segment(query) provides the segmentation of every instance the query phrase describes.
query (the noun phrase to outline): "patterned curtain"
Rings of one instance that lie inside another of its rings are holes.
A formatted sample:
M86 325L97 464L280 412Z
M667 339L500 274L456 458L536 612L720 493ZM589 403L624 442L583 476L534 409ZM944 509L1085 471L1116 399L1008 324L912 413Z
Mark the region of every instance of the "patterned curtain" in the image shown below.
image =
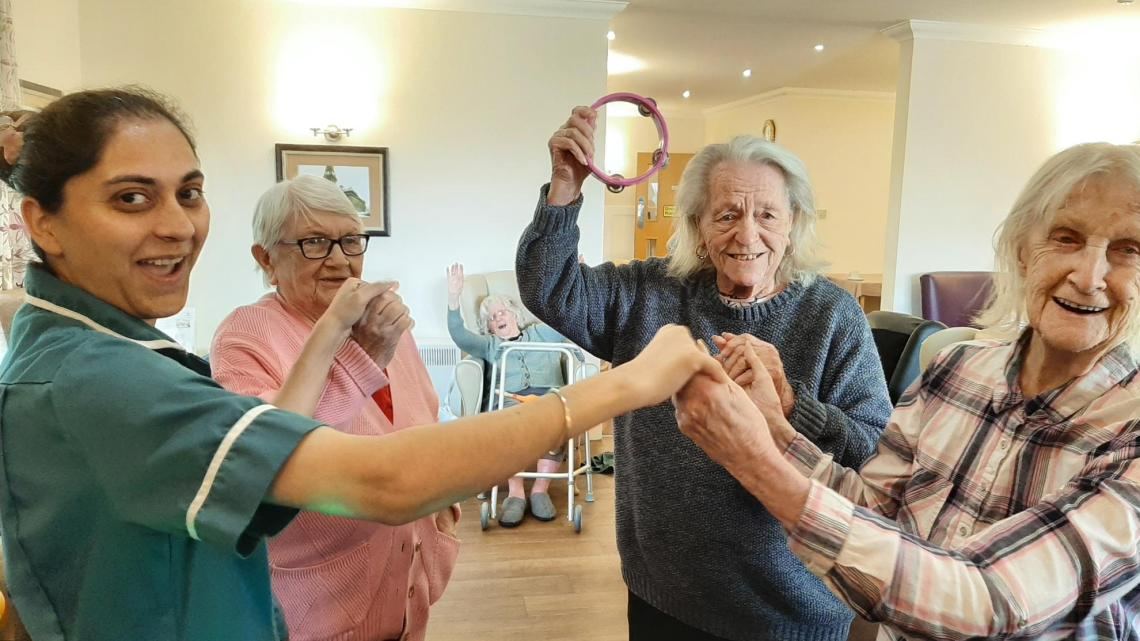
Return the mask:
M20 196L0 180L0 291L22 288L27 264L33 257L29 241L23 230L20 214ZM21 98L14 47L14 30L10 0L0 0L0 114L0 128L13 126L12 116L21 108Z
M13 20L10 0L0 0L0 97L2 101L0 109L7 110L19 109L21 105L17 63L15 57Z

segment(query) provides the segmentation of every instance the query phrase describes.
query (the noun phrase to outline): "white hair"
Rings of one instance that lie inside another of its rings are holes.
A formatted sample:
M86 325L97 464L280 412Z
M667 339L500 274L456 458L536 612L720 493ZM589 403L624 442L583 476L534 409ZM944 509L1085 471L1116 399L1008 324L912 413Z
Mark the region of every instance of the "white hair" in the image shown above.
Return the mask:
M359 222L360 218L352 203L336 183L320 177L309 175L300 175L292 179L283 180L269 188L257 201L252 222L254 243L270 252L282 239L285 231L296 218L311 220L316 214L330 214L347 217ZM263 272L264 284L269 285L268 276Z
M819 244L815 230L816 215L813 192L805 165L796 155L779 145L755 136L745 135L733 138L729 143L707 145L696 154L683 172L677 196L677 211L669 244L670 261L669 273L677 278L686 279L700 272L715 269L711 262L696 255L702 241L699 229L700 218L708 206L711 173L722 163L735 162L770 166L778 170L784 178L792 217L788 248L775 276L778 286L796 281L811 284L825 264L818 256Z
M1140 192L1140 145L1132 144L1087 143L1070 147L1049 158L1031 178L995 234L995 258L996 266L995 287L987 306L976 318L979 324L1000 334L1012 336L1021 331L1028 322L1024 267L1020 257L1033 233L1052 224L1058 211L1070 197L1082 190L1090 179L1103 178L1125 182ZM1125 337L1126 342L1135 343L1140 333L1140 323L1133 317Z
M478 315L479 328L482 333L489 333L490 309L492 305L499 304L515 315L517 323L522 330L523 314L520 305L513 297L499 294L486 296L480 303Z

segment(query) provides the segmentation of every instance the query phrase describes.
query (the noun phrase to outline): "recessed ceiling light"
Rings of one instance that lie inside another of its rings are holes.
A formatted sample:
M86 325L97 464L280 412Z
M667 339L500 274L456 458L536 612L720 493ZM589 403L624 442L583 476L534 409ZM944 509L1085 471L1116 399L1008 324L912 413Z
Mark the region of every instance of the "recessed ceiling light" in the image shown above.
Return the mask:
M818 52L823 51L825 47L824 46L823 44L818 44L814 46L814 50Z
M749 68L744 70L743 69L742 76L745 78L750 78L752 74L752 70Z
M606 33L607 40L611 41L615 40L616 36L615 32L611 30Z
M685 89L682 93L682 97L686 99L690 98L691 94L690 90Z

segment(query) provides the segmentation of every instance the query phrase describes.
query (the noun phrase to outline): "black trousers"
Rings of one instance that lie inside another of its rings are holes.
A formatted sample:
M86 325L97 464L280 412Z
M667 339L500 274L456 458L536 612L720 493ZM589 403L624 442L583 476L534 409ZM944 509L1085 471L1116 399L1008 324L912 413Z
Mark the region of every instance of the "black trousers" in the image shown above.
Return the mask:
M629 591L627 613L629 632L629 641L726 641L725 639L710 634L692 627L662 612Z

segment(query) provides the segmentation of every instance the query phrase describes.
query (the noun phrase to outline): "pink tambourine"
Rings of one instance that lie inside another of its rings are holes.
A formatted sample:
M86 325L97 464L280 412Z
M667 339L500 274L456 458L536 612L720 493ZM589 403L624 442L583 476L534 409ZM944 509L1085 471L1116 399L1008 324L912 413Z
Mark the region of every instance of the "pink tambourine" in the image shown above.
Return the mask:
M590 160L587 168L601 181L606 184L609 191L619 194L626 187L644 182L668 164L668 153L669 135L665 120L653 99L628 92L619 92L604 96L593 103L590 107L595 110L604 105L615 102L627 102L637 105L639 113L643 116L652 118L657 129L659 137L659 147L653 154L654 165L645 173L633 178L626 178L620 174L607 174Z

